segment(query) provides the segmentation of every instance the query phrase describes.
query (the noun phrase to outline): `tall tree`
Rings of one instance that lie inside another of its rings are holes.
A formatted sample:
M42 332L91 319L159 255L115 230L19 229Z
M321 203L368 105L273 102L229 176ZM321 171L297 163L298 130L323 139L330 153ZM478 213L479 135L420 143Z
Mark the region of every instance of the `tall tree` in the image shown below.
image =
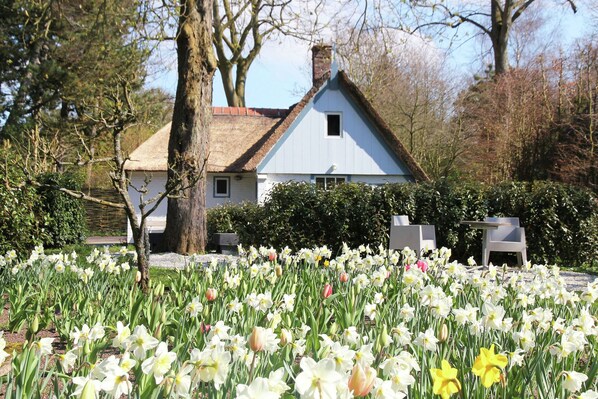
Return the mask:
M217 65L212 48L212 0L184 0L180 5L177 37L178 79L171 131L168 147L168 186L172 180L182 179L182 184L191 188L179 196L168 198L167 221L164 236L166 250L185 254L205 251L207 236L205 199L206 201L206 168L209 150L209 128L211 120L212 90L213 78ZM195 185L193 180L198 174L199 178Z
M474 32L482 35L490 40L493 56L495 73L499 75L509 70L509 44L513 26L529 9L537 0L500 0L470 1L432 0L393 0L389 2L381 0L374 0L370 20L364 20L364 25L375 24L399 28L414 33L420 31L432 34L440 34L447 33L447 28L457 35L458 30L467 27L472 28ZM564 0L574 12L577 12L577 0ZM551 5L544 4L545 9Z

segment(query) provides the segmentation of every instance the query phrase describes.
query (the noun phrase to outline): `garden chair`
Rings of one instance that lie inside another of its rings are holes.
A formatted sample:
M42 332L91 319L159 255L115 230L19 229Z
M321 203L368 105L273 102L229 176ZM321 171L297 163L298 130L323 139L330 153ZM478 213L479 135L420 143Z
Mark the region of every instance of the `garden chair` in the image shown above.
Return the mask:
M391 220L389 249L401 249L408 247L416 251L419 255L423 249L427 250L436 249L435 225L410 225L408 216L402 215L394 215Z
M487 266L491 252L513 252L517 254L517 260L519 265L524 265L527 263L526 246L525 229L520 227L519 218L515 217L487 217L484 221L498 223L505 223L497 228L487 230L483 242L483 257L482 262L483 266Z

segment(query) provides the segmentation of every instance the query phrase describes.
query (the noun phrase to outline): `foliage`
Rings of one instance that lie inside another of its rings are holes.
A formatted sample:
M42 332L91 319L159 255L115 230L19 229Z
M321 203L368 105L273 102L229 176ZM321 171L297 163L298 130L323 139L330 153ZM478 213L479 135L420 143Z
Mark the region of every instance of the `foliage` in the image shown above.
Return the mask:
M598 204L594 195L589 191L557 183L544 182L526 183L508 183L492 186L469 183L457 183L441 180L432 183L416 184L388 184L378 187L356 184L341 185L332 190L325 191L308 184L290 182L275 186L263 205L229 205L210 210L208 218L212 230L217 227L237 232L242 243L248 245L265 244L280 247L288 245L292 250L324 243L336 251L345 244L355 247L363 243L372 246L387 245L391 215L408 215L412 224L435 224L438 245L450 247L457 259L465 260L465 256L481 252L481 232L459 223L464 220L482 220L487 216L514 216L520 218L521 225L525 227L528 250L531 261L556 262L563 264L579 264L598 257Z
M44 241L44 246L51 247L62 247L66 245L79 243L84 240L86 233L86 213L81 199L75 198L55 189L46 187L43 187L38 189L42 206L42 211L45 217L45 228L47 235ZM67 173L62 174L56 173L48 173L40 176L39 183L79 191L81 188L80 178L74 175Z
M13 249L19 253L24 253L30 250L36 245L42 242L46 235L44 229L45 218L38 212L42 204L39 196L33 187L22 185L22 176L15 170L6 171L0 169L0 179L2 182L0 185L0 254Z
M119 255L95 250L86 257L73 253L48 255L39 247L24 261L0 255L0 297L8 315L8 331L0 334L0 365L8 372L0 377L6 398L93 397L178 398L182 397L231 398L320 398L319 389L329 397L408 398L433 398L433 394L474 399L542 397L560 399L595 396L598 380L598 324L593 316L598 309L598 281L584 285L578 293L567 290L557 268L536 265L526 270L472 269L448 260L451 252L444 247L419 260L413 252L346 248L335 258L326 247L292 251L253 247L240 250L239 259L199 264L192 257L186 269L171 273L168 284L154 283L146 295L136 287L126 248ZM18 351L5 352L15 345L13 332L26 331L27 339ZM47 337L50 325L56 334Z

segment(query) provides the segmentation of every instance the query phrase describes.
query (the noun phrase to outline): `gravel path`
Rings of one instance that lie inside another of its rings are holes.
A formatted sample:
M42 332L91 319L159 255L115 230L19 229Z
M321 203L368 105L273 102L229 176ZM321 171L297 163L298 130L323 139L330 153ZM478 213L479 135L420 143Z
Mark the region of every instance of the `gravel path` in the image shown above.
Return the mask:
M155 267L168 268L177 268L182 269L189 261L189 257L173 253L163 253L159 254L150 254L150 265ZM560 274L564 279L569 290L580 291L586 288L587 284L593 282L598 276L583 273L561 270ZM202 263L208 263L214 258L221 260L234 259L236 256L211 253L213 254L195 255L195 258Z

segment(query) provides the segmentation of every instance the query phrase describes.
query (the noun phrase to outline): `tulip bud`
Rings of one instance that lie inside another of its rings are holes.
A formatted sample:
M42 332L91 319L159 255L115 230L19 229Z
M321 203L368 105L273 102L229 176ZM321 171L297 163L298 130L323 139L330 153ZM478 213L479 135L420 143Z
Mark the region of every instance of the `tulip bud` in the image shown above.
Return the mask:
M37 333L39 329L39 316L36 314L31 324L30 329L33 334Z
M214 288L208 288L205 295L207 300L210 302L215 300L217 298L218 294L217 290Z
M140 271L138 271L137 270L135 279L136 283L138 283L142 280L141 279L142 276Z
M345 283L349 280L349 276L346 272L342 272L339 276L339 279L341 283Z
M335 335L337 333L338 329L338 325L335 321L330 327L329 330L329 334L331 335Z
M281 277L283 273L282 268L281 266L277 264L275 267L275 273L277 277Z
M256 327L258 326L254 327L252 333L249 338L249 345L252 351L257 352L263 351L265 342L264 341L264 329L261 327Z
M275 261L277 257L276 252L272 251L273 252L270 252L268 257L270 262L274 262Z
M445 342L448 338L448 328L446 324L444 323L443 323L440 329L438 339L440 343L441 343Z
M348 384L349 390L353 392L354 397L363 397L367 396L370 392L376 379L376 370L369 366L366 366L364 369L360 364L356 364L353 368L351 375L349 379Z
M210 324L206 324L202 322L200 324L200 328L203 334L210 332L211 326Z
M322 298L326 299L327 298L331 296L333 291L332 285L328 284L326 284L323 289L321 293Z
M283 346L284 346L293 341L292 333L287 329L282 328L280 334L280 345Z

